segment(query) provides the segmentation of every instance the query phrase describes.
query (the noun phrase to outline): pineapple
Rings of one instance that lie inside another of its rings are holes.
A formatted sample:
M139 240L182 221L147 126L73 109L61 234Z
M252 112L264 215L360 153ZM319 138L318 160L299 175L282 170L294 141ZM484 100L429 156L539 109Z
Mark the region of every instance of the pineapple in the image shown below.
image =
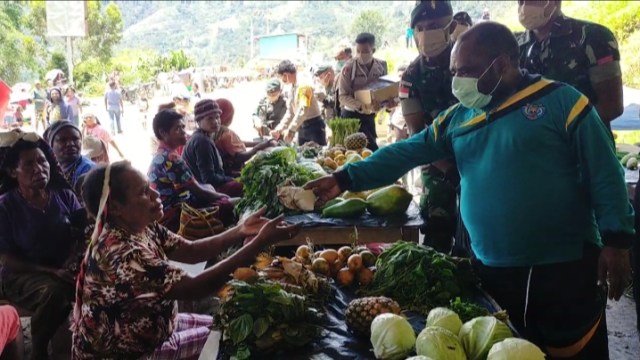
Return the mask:
M359 132L353 134L346 137L344 141L344 144L348 151L349 150L360 150L366 147L368 143L367 136L363 133Z
M387 297L381 296L377 297L366 297L353 300L349 303L345 312L346 324L356 335L367 336L370 334L370 327L373 320L378 314L389 313L400 314L401 308L397 302Z

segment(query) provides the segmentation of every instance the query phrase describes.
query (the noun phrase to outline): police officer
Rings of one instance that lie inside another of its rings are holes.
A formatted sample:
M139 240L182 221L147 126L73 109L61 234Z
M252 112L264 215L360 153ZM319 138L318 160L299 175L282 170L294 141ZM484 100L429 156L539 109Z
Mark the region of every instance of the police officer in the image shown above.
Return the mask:
M399 90L402 112L410 135L416 134L432 123L433 119L441 112L458 102L452 93L451 87L452 77L449 67L451 50L453 45L450 35L458 24L452 19L453 11L449 1L421 1L411 13L411 25L414 30L414 38L420 54L408 67L402 77ZM422 214L426 221L424 230L426 243L443 252L449 252L456 227L458 172L451 162L441 162L427 166L422 169L423 194L420 204Z
M314 73L314 76L322 87L322 91L317 92L316 95L317 100L322 104L323 114L325 121L328 121L336 117L340 117L340 103L336 96L337 90L337 85L335 73L331 65L320 65Z
M367 86L375 82L382 76L387 75L386 67L386 63L381 60L374 58L375 48L375 35L368 33L360 33L356 39L356 48L357 56L346 63L341 72L338 89L339 93L339 100L343 109L341 115L345 118L355 118L360 119L361 123L359 131L367 135L368 143L367 147L373 151L378 149L376 142L375 116L380 109L380 104L374 101L370 104L366 104L356 99L354 95L356 91L366 89Z
M281 82L277 79L270 79L266 85L266 96L262 99L253 115L254 127L258 132L260 137L268 136L270 131L274 129L280 123L286 112L287 108L286 101L283 96Z
M567 17L561 11L561 1L557 1L518 1L518 13L520 22L527 30L523 33L517 35L519 46L521 66L530 72L540 74L550 79L568 83L587 96L596 109L606 126L610 129L610 122L623 113L623 91L620 64L620 55L615 37L610 30L601 25Z

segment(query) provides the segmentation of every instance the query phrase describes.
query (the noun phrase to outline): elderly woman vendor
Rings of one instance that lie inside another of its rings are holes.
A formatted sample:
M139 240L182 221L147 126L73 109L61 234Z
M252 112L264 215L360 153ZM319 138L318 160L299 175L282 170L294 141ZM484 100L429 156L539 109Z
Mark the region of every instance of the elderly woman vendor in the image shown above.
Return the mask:
M69 264L76 258L77 245L84 243L85 213L61 171L49 145L35 133L25 133L19 130L0 133L0 259L2 263L2 286L4 295L12 304L32 312L32 359L46 359L48 344L57 330L65 321L70 313L74 292L74 269L79 264Z
M228 275L240 266L250 264L260 250L284 238L293 236L298 228L282 223L281 217L270 221L262 217L263 209L247 218L243 223L215 236L195 241L188 241L156 223L164 213L158 192L152 189L146 177L125 161L92 170L87 176L83 186L83 197L88 210L97 219L95 231L81 267L78 279L73 331L73 359L133 359L144 358L197 359L208 336L212 318L200 315L178 314L176 300L201 298L212 293L228 279ZM231 246L242 244L243 238L255 237L231 256L193 278L168 260L194 264L212 259Z

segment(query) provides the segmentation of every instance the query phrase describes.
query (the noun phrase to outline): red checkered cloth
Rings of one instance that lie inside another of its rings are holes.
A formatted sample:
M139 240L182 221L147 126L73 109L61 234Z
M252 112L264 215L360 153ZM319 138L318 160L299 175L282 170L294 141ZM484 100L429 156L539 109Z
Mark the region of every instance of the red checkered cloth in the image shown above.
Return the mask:
M199 357L211 331L210 328L214 322L211 316L195 314L179 313L176 319L176 328L170 338L166 341L152 354L143 358L146 360L197 360Z

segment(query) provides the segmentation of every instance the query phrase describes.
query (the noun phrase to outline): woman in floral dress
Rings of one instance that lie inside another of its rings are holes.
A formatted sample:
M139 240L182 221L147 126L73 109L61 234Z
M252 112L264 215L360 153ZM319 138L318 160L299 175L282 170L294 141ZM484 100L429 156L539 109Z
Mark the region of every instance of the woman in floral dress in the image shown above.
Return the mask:
M213 318L202 315L177 313L177 300L195 300L211 294L228 279L228 275L238 267L249 264L263 248L295 234L297 228L283 223L281 217L269 221L262 217L265 208L248 217L245 222L221 234L196 241L188 241L157 224L163 213L158 193L150 187L146 177L123 161L95 169L88 174L83 186L83 197L88 210L98 220L78 277L73 325L72 359L197 359L208 337ZM256 236L231 256L194 277L172 264L169 260L195 264L215 258L229 247L241 244L244 238Z

